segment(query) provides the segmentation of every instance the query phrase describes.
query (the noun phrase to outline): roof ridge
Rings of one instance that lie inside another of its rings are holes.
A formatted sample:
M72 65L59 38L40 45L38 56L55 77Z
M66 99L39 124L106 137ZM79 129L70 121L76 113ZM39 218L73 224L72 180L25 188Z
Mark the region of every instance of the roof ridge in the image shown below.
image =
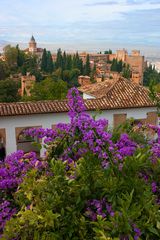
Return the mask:
M40 103L44 103L59 102L68 102L68 100L66 99L56 100L58 99L54 100L56 99L52 100L41 100L35 101L37 100L32 101L18 102L0 102L0 105L13 105L17 104L15 105L20 104L32 104L37 103L35 104Z
M110 86L106 92L106 95L103 97L106 97L109 91L111 91L114 87L116 83L121 79L119 78L114 80L112 85Z

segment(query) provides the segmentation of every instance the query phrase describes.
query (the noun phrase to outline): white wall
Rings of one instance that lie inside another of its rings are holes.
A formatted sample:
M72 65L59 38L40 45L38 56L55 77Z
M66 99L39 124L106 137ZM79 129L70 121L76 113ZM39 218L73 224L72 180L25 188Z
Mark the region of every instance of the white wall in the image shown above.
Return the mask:
M24 127L41 126L44 128L51 128L51 126L60 122L64 122L65 123L69 122L69 119L66 113L59 113L55 114L54 113L50 114L37 114L22 116L2 117L0 117L0 128L5 128L6 130L6 148L7 154L9 154L17 150L16 141L15 128L20 127Z
M83 93L83 99L94 99L96 98L92 96L85 93Z
M67 113L51 113L49 114L37 114L22 116L20 116L0 117L0 128L5 128L6 130L6 148L7 154L9 154L17 150L15 128L20 127L24 127L41 126L44 128L51 128L51 126L60 122L67 123L69 122L69 119ZM112 128L113 126L113 115L116 114L121 114L126 113L128 118L142 119L147 117L147 113L156 111L156 108L141 108L137 109L127 109L111 110L107 110L100 112L93 111L89 112L92 116L96 115L96 119L104 118L108 120L109 122L109 127Z

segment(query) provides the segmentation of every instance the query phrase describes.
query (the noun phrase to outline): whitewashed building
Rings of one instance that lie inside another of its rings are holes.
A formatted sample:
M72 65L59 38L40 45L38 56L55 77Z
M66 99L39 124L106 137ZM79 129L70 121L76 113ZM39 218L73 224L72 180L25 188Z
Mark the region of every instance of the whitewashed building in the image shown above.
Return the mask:
M22 133L24 129L33 127L54 128L56 124L61 122L68 123L69 119L67 113L69 109L66 99L62 101L50 101L28 102L6 103L0 103L0 142L3 143L6 149L6 153L9 154L19 149L23 149L26 151L31 150L32 147L30 141L25 140ZM101 94L99 88L97 88L97 92L100 96L100 99L95 97L96 89L94 85L94 93L90 91L83 91L87 96L92 96L92 99L86 99L85 104L88 112L92 115L96 115L97 119L102 118L108 119L109 123L109 127L114 127L126 121L127 118L133 118L139 121L153 124L157 124L157 117L156 108L155 104L151 101L148 95L148 90L141 86L135 84L125 79L121 79L105 90L103 85L103 92L106 94ZM82 88L80 91L82 92Z

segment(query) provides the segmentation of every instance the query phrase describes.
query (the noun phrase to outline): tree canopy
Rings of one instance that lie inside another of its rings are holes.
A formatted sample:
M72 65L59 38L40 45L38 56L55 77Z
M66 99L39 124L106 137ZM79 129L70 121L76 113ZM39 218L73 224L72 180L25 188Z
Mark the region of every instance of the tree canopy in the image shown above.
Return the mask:
M63 80L59 80L55 81L50 77L49 77L44 80L40 82L36 83L31 91L31 97L28 98L28 100L37 100L35 101L42 100L52 100L63 99L66 97L67 91L67 85Z
M18 83L17 83L11 79L7 79L5 80L1 80L0 83L0 102L15 102L19 100L20 98L20 97L18 93Z
M148 86L152 83L150 82L154 82L154 84L159 84L160 82L160 74L155 68L155 66L153 66L150 64L151 65L147 66L144 72L144 78L143 82L145 86Z

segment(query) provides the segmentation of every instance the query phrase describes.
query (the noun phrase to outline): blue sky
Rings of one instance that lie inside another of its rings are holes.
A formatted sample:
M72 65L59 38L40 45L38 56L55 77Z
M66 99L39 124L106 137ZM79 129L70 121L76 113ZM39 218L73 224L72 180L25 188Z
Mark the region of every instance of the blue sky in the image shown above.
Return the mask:
M160 0L81 0L0 0L0 40L4 40L14 42L28 42L32 33L35 37L38 43L43 43L74 44L87 44L85 45L95 44L100 46L105 43L120 44L128 44L135 45L160 46Z

